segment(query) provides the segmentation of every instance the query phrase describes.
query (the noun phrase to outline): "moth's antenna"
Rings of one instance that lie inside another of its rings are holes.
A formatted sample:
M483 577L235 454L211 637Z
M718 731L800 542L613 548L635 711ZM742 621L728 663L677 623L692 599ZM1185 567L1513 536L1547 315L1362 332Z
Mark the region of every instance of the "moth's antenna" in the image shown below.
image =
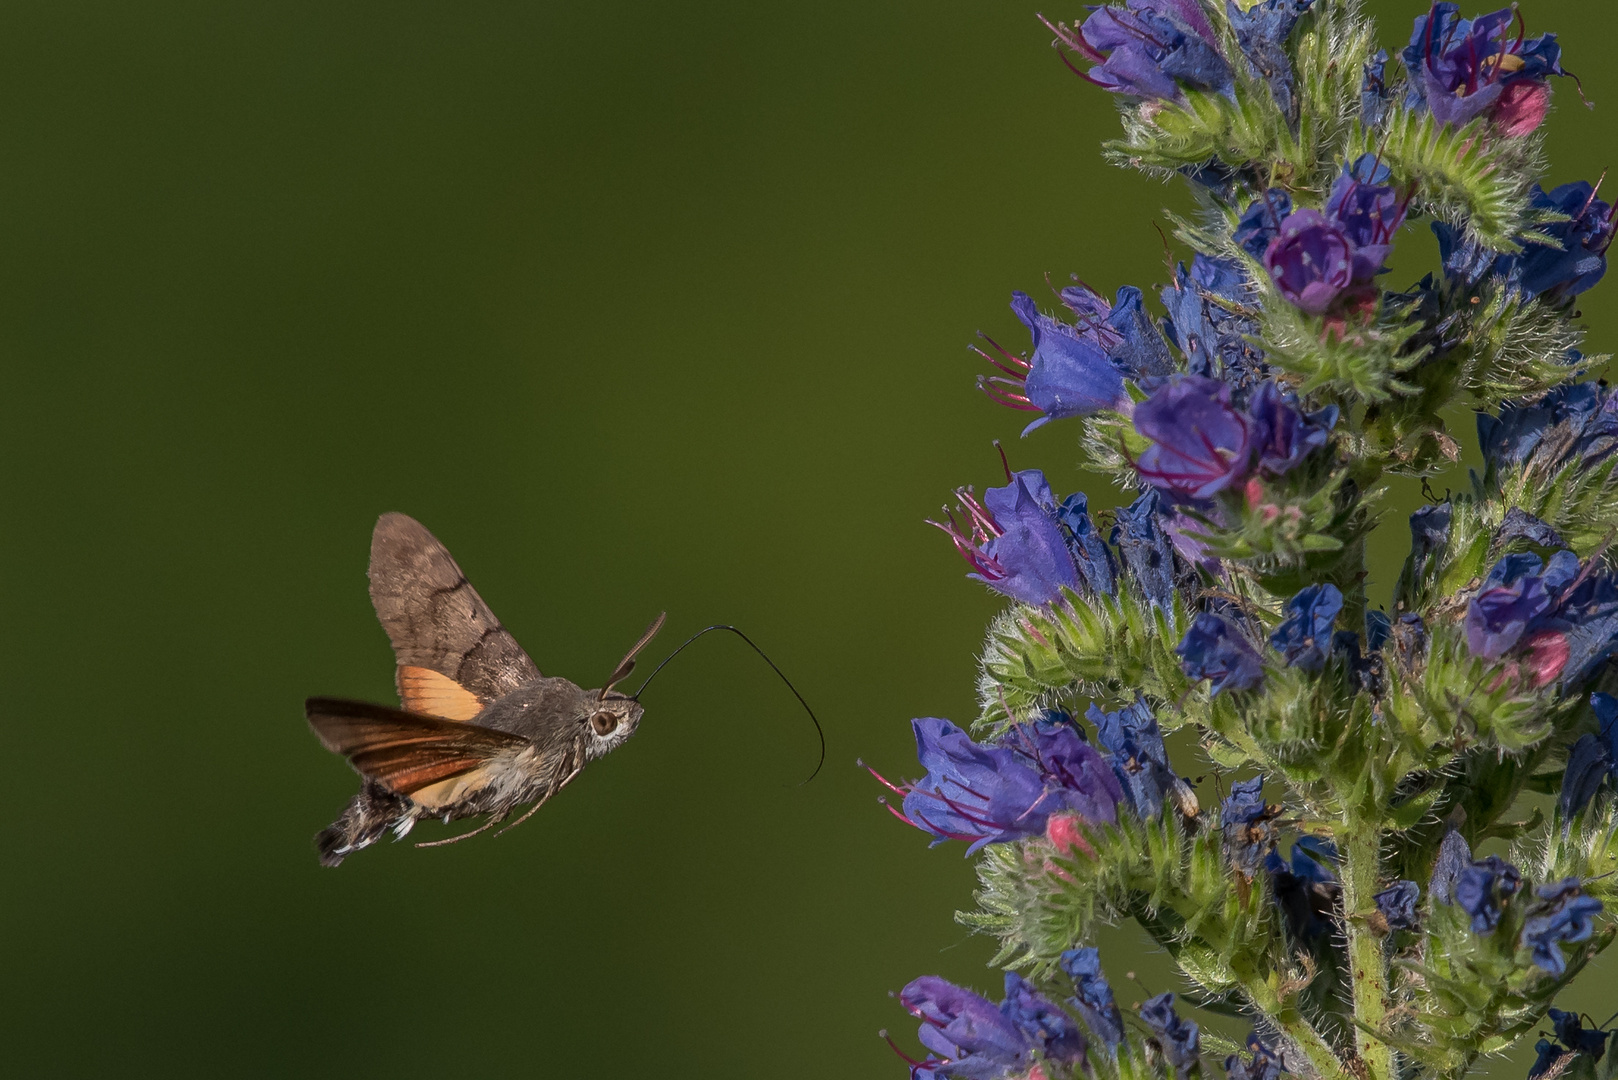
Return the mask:
M666 612L662 612L655 619L638 641L628 652L601 689L598 700L603 700L612 688L631 674L635 666L635 658L640 651L645 648L660 630L666 618Z
M803 783L811 782L825 763L826 747L824 732L811 707L781 670L764 652L761 648L736 627L726 624L716 624L703 629L694 634L672 652L655 668L632 698L637 701L660 671L676 656L699 638L712 631L719 630L731 632L740 638L761 657L781 679L802 705L815 727L820 745L820 755L815 769Z

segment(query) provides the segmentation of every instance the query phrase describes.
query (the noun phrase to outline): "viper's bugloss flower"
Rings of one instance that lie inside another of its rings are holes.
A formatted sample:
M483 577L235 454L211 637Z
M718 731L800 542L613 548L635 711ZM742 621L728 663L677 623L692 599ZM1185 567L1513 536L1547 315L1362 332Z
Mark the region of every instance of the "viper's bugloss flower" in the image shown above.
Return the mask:
M1041 777L1046 789L1046 797L1037 807L1040 816L1063 811L1076 813L1087 822L1111 824L1117 820L1117 806L1125 794L1110 765L1097 750L1085 741L1080 731L1064 712L1045 715L1031 723L1016 724L1004 737L1002 745L1021 756Z
M1009 748L980 745L950 721L934 718L920 718L913 721L919 761L927 773L922 780L904 786L888 785L903 798L903 810L893 810L896 816L935 837L935 843L953 839L968 842L970 855L986 844L1024 838L1043 833L1049 811L1045 780L1021 755Z
M1611 775L1618 782L1618 699L1605 693L1598 692L1591 695L1590 703L1599 725L1599 737L1605 745L1614 762Z
M1600 900L1583 894L1580 879L1570 876L1559 882L1540 886L1534 890L1538 901L1525 918L1522 934L1522 945L1530 949L1533 962L1556 979L1566 972L1566 962L1560 946L1562 942L1574 943L1588 940L1593 934L1593 920L1605 907Z
M1490 934L1497 927L1501 914L1501 905L1515 895L1521 888L1521 876L1516 867L1497 856L1492 855L1475 861L1460 871L1453 885L1453 902L1471 917L1471 928L1474 934Z
M1283 189L1274 188L1261 191L1239 218L1232 240L1256 260L1261 261L1272 241L1279 235L1281 222L1291 214L1293 206L1290 194Z
M1527 1075L1527 1080L1536 1080L1550 1072L1562 1057L1573 1052L1544 1038L1536 1041L1535 1048L1537 1056Z
M1578 573L1578 558L1572 552L1562 551L1553 556L1548 567L1538 556L1528 553L1509 555L1499 560L1487 575L1478 593L1469 603L1465 620L1468 645L1474 655L1486 660L1498 660L1519 643L1531 623L1550 610L1556 601L1556 591L1569 584Z
M1339 416L1338 406L1332 405L1311 414L1304 414L1299 407L1296 397L1273 382L1265 381L1253 395L1247 408L1256 434L1255 443L1259 468L1270 475L1283 476L1315 451L1325 446Z
M985 337L998 356L977 349L980 355L1001 371L1001 375L980 377L979 386L992 400L1016 409L1043 414L1024 429L1024 435L1049 421L1104 411L1127 411L1130 401L1123 374L1107 354L1123 340L1098 312L1082 317L1079 326L1073 326L1039 312L1033 300L1026 293L1014 292L1011 307L1030 332L1034 350L1029 360L1016 356Z
M1137 379L1162 378L1174 373L1176 368L1166 342L1145 309L1141 289L1125 285L1118 290L1116 302L1105 317L1114 335L1108 346L1108 355L1115 365L1128 376Z
M1264 264L1282 297L1309 314L1322 315L1342 299L1346 302L1374 302L1375 292L1369 288L1392 250L1392 238L1404 222L1409 201L1383 182L1389 174L1370 154L1348 164L1334 185L1323 213L1307 208L1297 210L1280 222L1278 233L1264 252Z
M1328 841L1312 836L1303 836L1294 841L1289 861L1273 850L1265 856L1263 865L1269 875L1276 904L1282 912L1289 934L1296 940L1307 940L1319 937L1330 927L1333 910L1340 892L1337 876L1331 868L1337 861L1336 847Z
M1138 593L1167 615L1172 615L1176 573L1172 538L1167 534L1161 497L1156 490L1148 490L1127 507L1117 511L1111 538Z
M1373 895L1373 901L1390 929L1415 929L1418 924L1416 907L1420 894L1420 887L1415 881L1399 880L1387 889Z
M922 976L904 987L899 996L900 1003L912 1014L923 1021L917 1035L924 1046L938 1058L913 1064L913 1078L960 1077L969 1080L994 1080L1031 1063L1033 1046L1025 1034L991 1001L936 976Z
M1017 973L1008 971L1005 975L1005 995L1001 1011L1047 1059L1078 1066L1085 1061L1086 1041L1076 1021Z
M1183 263L1176 267L1174 284L1161 291L1161 298L1169 316L1163 325L1166 335L1184 355L1188 373L1221 380L1239 389L1265 377L1268 371L1263 352L1251 342L1261 331L1253 315L1260 301L1251 288L1245 268L1231 260L1211 258L1198 253L1188 269Z
M1055 501L1044 475L1040 470L1026 470L1013 474L1007 486L987 489L980 503L967 488L957 492L964 523L949 512L947 522L929 522L949 535L957 550L975 571L967 575L1020 602L1038 606L1059 599L1063 588L1079 591L1081 585L1075 561L1059 523Z
M1153 441L1134 464L1142 479L1174 497L1189 500L1205 500L1246 479L1251 472L1254 447L1252 420L1232 404L1229 385L1206 377L1189 375L1172 377L1135 408L1134 421L1138 433Z
M1312 6L1313 0L1264 0L1245 10L1233 3L1226 5L1227 16L1251 72L1266 81L1283 115L1295 120L1297 112L1293 71L1285 45L1297 22Z
M1094 948L1073 948L1061 954L1059 964L1062 970L1074 982L1075 994L1069 1001L1092 1034L1111 1052L1115 1053L1124 1036L1123 1022L1109 985L1101 969L1098 951Z
M1574 464L1585 470L1605 462L1618 447L1618 395L1608 395L1598 383L1565 384L1552 390L1535 404L1507 406L1496 416L1478 413L1478 433L1486 464L1499 471L1529 467L1548 475Z
M1452 828L1446 832L1439 846L1428 889L1429 895L1434 903L1455 903L1454 890L1461 874L1472 862L1470 848L1459 832Z
M1256 1031L1250 1033L1245 1042L1251 1058L1244 1063L1239 1055L1230 1055L1223 1062L1229 1080L1279 1080L1280 1074L1286 1071L1279 1056L1261 1041Z
M1538 546L1552 548L1562 548L1567 546L1561 536L1545 522L1514 505L1508 510L1494 534L1493 545L1496 549L1503 548L1512 540L1525 539Z
M1560 186L1548 193L1536 185L1530 199L1535 210L1566 216L1566 220L1539 227L1541 232L1555 243L1526 245L1518 254L1498 254L1467 237L1463 230L1440 221L1433 224L1447 278L1471 290L1487 280L1524 297L1541 298L1554 305L1562 305L1596 285L1605 275L1608 251L1615 237L1614 208L1596 196L1596 187L1583 181Z
M1057 41L1095 65L1086 74L1063 55L1064 62L1084 79L1112 92L1141 99L1184 101L1183 85L1193 89L1232 94L1235 75L1217 46L1218 39L1197 0L1126 0L1126 5L1096 6L1080 28L1045 24L1057 35Z
M1377 53L1364 65L1361 94L1361 109L1363 121L1368 128L1377 128L1382 125L1394 95L1387 79L1388 52L1380 48Z
M1509 136L1527 135L1538 127L1547 112L1550 97L1549 76L1567 74L1560 68L1560 48L1553 33L1527 40L1521 30L1513 33L1512 23L1520 18L1513 7L1471 19L1461 19L1457 3L1435 2L1429 13L1416 19L1409 46L1402 53L1410 78L1410 106L1430 109L1438 123L1460 127L1480 116L1489 116L1496 129Z
M1264 778L1257 775L1249 780L1233 783L1229 794L1221 804L1221 825L1225 852L1233 866L1251 880L1274 847L1276 834L1273 822L1280 809L1266 804L1262 794Z
M1283 655L1286 664L1310 671L1319 671L1323 666L1332 641L1332 627L1343 606L1343 596L1336 586L1326 583L1307 587L1294 596L1286 605L1288 616L1270 636L1270 645Z
M1570 750L1558 801L1559 810L1564 822L1568 822L1585 808L1614 769L1614 758L1608 745L1598 735L1584 734L1578 739Z
M1155 819L1161 814L1165 796L1177 792L1184 782L1170 768L1161 732L1149 706L1141 699L1118 711L1107 713L1092 703L1085 717L1096 726L1100 743L1108 752L1113 773L1136 816L1142 820Z
M1206 612L1198 615L1175 650L1180 657L1183 671L1193 682L1205 678L1211 681L1211 692L1214 696L1225 690L1246 690L1256 688L1263 680L1263 663L1257 652L1237 630L1223 617Z
M1150 998L1140 1006L1139 1014L1143 1022L1151 1029L1164 1058L1180 1077L1184 1077L1197 1065L1200 1051L1199 1025L1180 1016L1174 1008L1175 994L1170 992Z
M1607 1040L1611 1033L1597 1028L1584 1028L1579 1014L1554 1008L1548 1009L1547 1016L1552 1022L1558 1040L1572 1051L1589 1055L1595 1061L1599 1061L1605 1052Z
M1085 586L1093 592L1111 596L1116 592L1116 564L1111 550L1096 528L1088 512L1088 497L1082 493L1076 493L1067 497L1057 509L1056 518L1076 567Z

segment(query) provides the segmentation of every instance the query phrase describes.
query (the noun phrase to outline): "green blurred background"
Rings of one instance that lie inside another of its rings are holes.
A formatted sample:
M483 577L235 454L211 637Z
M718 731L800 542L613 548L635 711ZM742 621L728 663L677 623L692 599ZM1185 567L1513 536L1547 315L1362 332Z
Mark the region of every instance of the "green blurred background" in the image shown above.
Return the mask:
M1065 71L1027 6L954 1L800 5L463 3L11 4L0 11L0 405L8 778L0 1059L9 1075L901 1077L904 1069L874 1033L914 1027L887 992L928 971L993 990L989 947L950 919L970 899L971 863L889 819L856 755L895 775L913 773L910 716L971 716L975 647L998 602L968 581L944 539L921 523L954 485L995 480L994 438L1067 491L1082 484L1060 423L1018 442L1022 418L978 397L967 343L978 328L1020 343L1007 293L1076 271L1103 290L1166 279L1154 218L1184 194L1102 165L1097 144L1117 130L1111 100ZM705 640L658 680L640 735L515 834L435 851L383 844L331 872L317 868L310 839L355 790L355 777L306 731L300 701L315 692L391 701L391 656L366 599L365 558L374 517L398 508L427 522L544 670L596 685L657 610L672 613L661 649L713 620L739 623L787 670L823 716L830 754L822 776L799 788L816 755L812 729L768 671L732 640ZM1596 113L1563 84L1550 143L1557 183L1600 173L1618 121L1618 80L1606 53L1618 20L1610 5L1542 0L1528 10L1531 30L1561 28ZM1127 926L1102 945L1123 999L1128 968L1155 992L1173 982ZM1612 282L1586 305L1595 350L1614 347ZM1395 517L1376 547L1376 582L1389 589L1407 534ZM1612 958L1586 975L1574 1005L1610 1013ZM1393 277L1401 284L1425 270L1431 240L1412 230ZM1379 2L1386 44L1399 44L1414 5Z

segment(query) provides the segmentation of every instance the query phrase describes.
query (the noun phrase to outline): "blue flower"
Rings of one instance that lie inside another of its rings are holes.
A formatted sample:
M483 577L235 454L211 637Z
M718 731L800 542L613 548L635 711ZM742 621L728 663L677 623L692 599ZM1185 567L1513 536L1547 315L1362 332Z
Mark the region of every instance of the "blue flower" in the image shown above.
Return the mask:
M1214 696L1225 690L1248 690L1257 687L1263 681L1263 664L1257 652L1224 618L1210 613L1202 613L1197 617L1175 651L1181 658L1182 668L1187 676L1194 681L1209 679L1212 685L1211 691Z
M1521 889L1521 876L1516 867L1497 856L1492 855L1473 862L1458 873L1453 886L1453 902L1471 917L1471 930L1478 935L1492 933L1498 924L1501 914L1501 905Z
M921 1043L938 1058L916 1065L922 1072L913 1071L912 1077L958 1077L967 1080L991 1080L1031 1065L1033 1046L1025 1034L993 1002L935 976L923 976L909 983L898 996L905 1009L923 1021L918 1033Z
M1221 806L1221 825L1225 851L1233 866L1250 881L1274 846L1276 837L1273 821L1280 808L1267 805L1262 795L1263 777L1258 776L1234 784Z
M1060 954L1059 965L1064 973L1075 982L1075 995L1068 1000L1090 1031L1109 1051L1115 1053L1124 1036L1123 1022L1108 983L1100 967L1098 950L1091 948L1075 948Z
M1535 404L1503 407L1498 417L1478 413L1478 434L1487 466L1498 471L1530 467L1548 475L1576 462L1587 469L1609 458L1618 439L1618 409L1611 408L1613 401L1597 383L1574 383L1555 388Z
M1410 76L1411 107L1427 107L1440 123L1460 127L1480 116L1488 116L1505 135L1525 135L1540 125L1550 101L1549 75L1565 75L1559 65L1560 49L1553 34L1526 40L1521 33L1510 32L1516 9L1510 8L1468 20L1460 18L1456 3L1435 3L1428 14L1416 19L1409 45L1402 54Z
M1588 1055L1595 1061L1599 1061L1605 1052L1609 1032L1595 1028L1585 1029L1578 1014L1552 1008L1547 1013L1553 1024L1558 1040L1572 1051Z
M1096 529L1088 511L1087 496L1081 492L1068 496L1057 510L1056 517L1081 579L1091 592L1110 596L1115 594L1116 565L1112 551Z
M1005 487L987 489L980 504L966 488L956 492L966 521L959 523L951 512L947 523L929 522L949 535L957 550L975 571L967 576L1027 605L1043 605L1059 599L1064 588L1076 591L1082 588L1074 558L1060 526L1055 501L1044 475L1040 470L1025 470L1014 474Z
M1327 651L1330 647L1332 626L1343 605L1343 596L1336 586L1327 583L1306 587L1287 603L1288 617L1270 637L1270 645L1282 654L1287 664L1308 671L1319 671L1324 665Z
M1618 781L1618 699L1605 693L1598 692L1591 695L1590 703L1599 723L1599 737L1605 745L1614 763L1611 774L1614 781Z
M1558 802L1559 812L1564 822L1570 824L1572 819L1584 809L1614 769L1614 759L1608 745L1597 735L1586 734L1581 736L1570 750Z
M1174 609L1175 565L1172 538L1165 532L1160 495L1156 490L1148 490L1126 508L1117 511L1111 537L1139 594L1170 617Z
M1242 214L1233 233L1232 240L1255 260L1262 261L1271 242L1279 235L1281 222L1292 213L1292 198L1284 189L1274 188L1262 191Z
M1116 302L1106 317L1106 323L1115 332L1116 340L1109 345L1108 356L1126 375L1137 379L1165 377L1176 372L1176 366L1162 336L1145 310L1141 290L1132 286L1119 288Z
M1176 267L1175 284L1162 290L1161 299L1169 315L1163 326L1168 337L1185 356L1187 370L1193 375L1220 379L1240 389L1266 375L1264 353L1249 340L1261 332L1258 323L1241 309L1255 310L1260 300L1250 287L1244 267L1232 261L1197 254L1189 270L1182 264Z
M1368 129L1375 129L1382 125L1393 97L1387 78L1388 52L1380 49L1364 67L1361 95L1361 108L1363 122Z
M1077 1024L1068 1014L1046 998L1017 973L1008 971L1005 975L1005 995L1001 1011L1047 1059L1071 1065L1081 1064L1085 1061L1086 1042Z
M1296 396L1267 380L1258 387L1247 407L1257 433L1254 440L1260 469L1274 476L1284 475L1303 461L1308 455L1325 446L1340 413L1336 405L1306 415L1299 410Z
M1254 441L1253 421L1231 403L1231 389L1227 384L1199 376L1176 376L1168 380L1147 399L1136 406L1133 419L1138 432L1153 442L1134 464L1139 475L1153 486L1183 500L1205 500L1244 480L1252 472Z
M1046 23L1061 43L1098 66L1080 76L1109 91L1141 99L1184 100L1181 84L1199 90L1233 94L1234 73L1218 49L1217 38L1197 0L1126 0L1127 6L1098 6L1078 30ZM1063 60L1078 73L1064 54Z
M1149 999L1141 1005L1139 1012L1141 1018L1152 1031L1156 1042L1164 1058L1180 1077L1185 1077L1198 1063L1200 1048L1199 1028L1195 1022L1183 1019L1174 1009L1175 993L1164 993Z
M935 837L935 843L950 839L970 842L969 855L986 844L1024 838L1042 833L1048 816L1045 782L1038 772L1011 749L979 745L951 722L931 717L913 720L919 760L926 771L924 779L905 786L887 785L903 798L903 811L890 809L903 820Z
M1492 547L1499 549L1515 539L1524 539L1538 546L1552 548L1562 548L1567 546L1561 536L1545 522L1514 505L1507 512L1495 533Z
M1537 210L1568 217L1564 220L1539 228L1552 244L1530 244L1516 254L1498 254L1468 238L1462 229L1437 221L1432 227L1439 240L1445 275L1450 281L1471 291L1487 278L1520 295L1562 305L1596 285L1604 275L1607 265L1606 254L1614 238L1613 207L1596 197L1595 187L1585 181L1560 186L1548 193L1536 186L1531 195L1531 205Z
M1461 874L1472 862L1471 851L1462 835L1452 828L1444 836L1440 844L1428 889L1429 894L1434 903L1455 903L1454 890Z
M1312 6L1313 0L1264 0L1245 11L1231 0L1227 0L1226 9L1228 19L1252 74L1265 79L1281 112L1295 123L1299 108L1294 96L1294 75L1285 45L1299 19Z
M1337 861L1336 847L1328 841L1312 836L1303 836L1294 841L1289 862L1273 850L1264 857L1263 866L1270 876L1275 901L1283 914L1289 934L1297 941L1317 938L1331 927L1332 913L1341 889L1332 867Z
M1161 732L1150 709L1144 701L1138 700L1117 712L1104 712L1092 702L1085 717L1096 726L1100 743L1108 751L1114 775L1138 818L1145 820L1155 819L1161 814L1165 796L1172 794L1181 801L1190 794L1185 784L1170 768Z
M1521 944L1531 950L1532 961L1554 978L1561 978L1566 972L1566 962L1560 947L1561 942L1575 943L1587 940L1593 935L1593 918L1605 908L1600 900L1583 894L1580 880L1574 876L1557 883L1539 886L1535 891L1539 902L1530 911L1524 923Z
M1415 881L1399 880L1387 889L1373 895L1373 901L1390 929L1415 929L1418 924L1416 905L1420 895L1419 885Z
M994 400L1013 408L1043 414L1023 430L1025 435L1048 421L1106 411L1128 410L1130 401L1123 374L1107 355L1120 336L1097 316L1076 327L1041 314L1029 295L1014 291L1011 308L1030 331L1034 348L1031 361L1016 357L987 338L999 355L998 359L979 350L979 354L1000 370L1002 375L980 377L979 386Z
M1279 1080L1280 1074L1287 1072L1279 1056L1261 1041L1256 1031L1247 1036L1246 1044L1251 1056L1249 1062L1243 1062L1238 1055L1230 1055L1225 1059L1224 1066L1229 1080Z

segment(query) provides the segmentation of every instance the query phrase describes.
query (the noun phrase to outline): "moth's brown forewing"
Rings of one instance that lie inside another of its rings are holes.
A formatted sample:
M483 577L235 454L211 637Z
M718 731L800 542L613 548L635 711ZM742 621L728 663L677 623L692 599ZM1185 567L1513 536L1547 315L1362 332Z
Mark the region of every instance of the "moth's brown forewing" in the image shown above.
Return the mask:
M486 813L491 819L474 833L498 823L518 804L535 802L525 818L575 777L587 761L613 748L633 731L640 715L640 705L610 690L661 623L661 616L602 691L584 691L566 679L546 678L496 618L446 550L418 521L399 513L382 515L373 533L369 576L372 601L397 655L396 683L404 710L318 697L306 702L307 719L325 747L346 757L366 783L338 820L316 837L323 865L334 865L391 829L401 836L425 816L451 820Z

